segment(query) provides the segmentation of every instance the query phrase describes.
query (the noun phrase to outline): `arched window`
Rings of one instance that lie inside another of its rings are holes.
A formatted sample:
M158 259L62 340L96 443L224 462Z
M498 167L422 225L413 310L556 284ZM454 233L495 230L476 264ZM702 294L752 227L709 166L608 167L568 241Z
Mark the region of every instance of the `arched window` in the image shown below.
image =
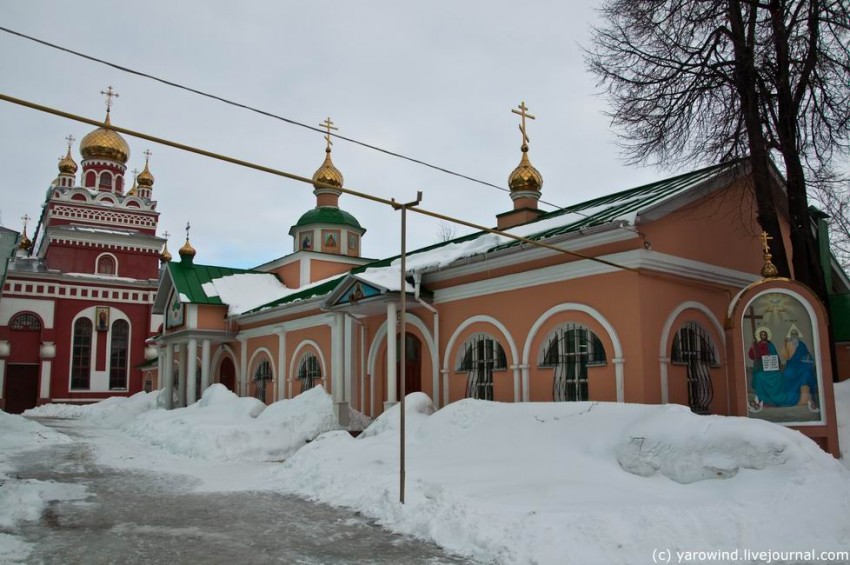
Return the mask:
M459 354L457 370L468 372L466 397L487 400L493 400L493 370L503 370L507 368L506 355L501 345L490 335L481 333L471 336L465 343Z
M88 171L85 176L84 186L88 188L94 188L96 184L96 173L93 171Z
M72 353L71 384L71 389L88 389L90 385L91 354L93 325L91 320L87 318L79 318L74 324Z
M312 353L308 352L303 356L299 366L297 379L301 382L301 392L304 392L314 387L316 380L321 379L321 369L317 357Z
M264 360L258 365L253 377L255 384L256 392L256 396L261 402L266 402L266 383L271 380L272 380L273 376L270 363L268 360Z
M117 271L115 259L109 255L102 255L97 259L96 272L97 274L108 275L115 275Z
M584 326L576 324L564 324L551 332L544 343L539 361L540 368L555 368L553 383L553 401L580 401L589 400L588 381L588 367L606 365L606 355L601 341L596 334Z
M107 189L112 190L113 186L113 178L112 174L106 171L103 171L100 176L99 183L99 189Z
M112 325L111 340L110 363L110 389L127 389L128 364L129 332L129 325L127 321L123 320L116 320Z
M16 331L39 331L42 329L40 320L36 315L29 313L22 313L15 316L9 323L9 329Z
M703 327L696 323L690 322L683 325L676 333L673 340L671 355L671 363L685 365L687 369L688 399L691 410L699 414L706 414L710 412L710 404L713 399L713 389L710 372L710 367L719 365L717 361L709 335Z

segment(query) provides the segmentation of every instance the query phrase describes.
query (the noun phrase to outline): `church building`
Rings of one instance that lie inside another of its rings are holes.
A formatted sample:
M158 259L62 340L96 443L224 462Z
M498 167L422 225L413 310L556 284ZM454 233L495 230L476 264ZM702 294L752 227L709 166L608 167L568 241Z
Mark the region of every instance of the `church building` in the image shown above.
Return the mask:
M344 177L332 161L329 118L325 159L313 177L316 205L291 226L292 252L249 270L203 264L187 236L178 260L166 263L156 296L153 313L164 316L164 330L158 337L158 383L171 407L194 403L211 383L221 383L237 393L270 402L290 398L320 384L333 396L340 425L347 426L354 411L373 418L398 401L403 391L428 393L437 408L463 398L516 402L590 401L682 404L697 413L748 416L793 426L832 453L838 453L833 394L833 355L845 376L850 365L847 351L850 335L836 333L837 349L830 348L827 310L807 287L775 276L769 241L758 226L747 162L724 163L546 213L538 209L544 178L531 162L525 129L526 107L521 104L522 138L520 161L509 177L511 207L494 219L497 228L526 240L520 241L486 230L408 253L403 284L399 256L376 261L360 257L367 229L340 207ZM830 292L843 296L850 292L850 281L840 268L828 263ZM790 245L787 218L782 227L784 244ZM782 179L776 174L776 190L782 190Z
M45 402L91 402L117 395L130 395L143 389L141 365L156 352L145 343L161 326L161 317L151 313L160 274L160 254L164 241L156 235L159 216L153 196L154 179L146 158L143 171L134 177L126 174L131 149L123 137L110 128L110 109L114 92L109 88L105 124L86 135L80 143L81 173L71 154L73 138L69 137L67 154L59 161L57 178L48 187L32 239L28 236L26 223L2 286L0 298L0 408L15 414Z

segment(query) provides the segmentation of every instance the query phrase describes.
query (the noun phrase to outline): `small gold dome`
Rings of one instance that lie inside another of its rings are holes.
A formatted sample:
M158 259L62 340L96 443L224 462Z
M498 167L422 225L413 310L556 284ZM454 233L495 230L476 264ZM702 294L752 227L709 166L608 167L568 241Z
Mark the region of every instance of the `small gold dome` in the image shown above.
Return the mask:
M508 182L511 192L522 191L540 191L543 183L542 175L539 172L531 163L528 157L528 146L524 144L522 147L522 157L520 163L509 176Z
M60 173L74 175L78 169L78 166L71 156L70 147L65 157L61 159L58 166Z
M137 176L137 182L140 187L146 187L151 188L154 182L154 176L150 172L148 166L147 160L143 171Z
M161 263L164 263L169 262L172 260L172 256L168 250L167 245L167 241L164 245L162 252L160 254L160 259Z
M129 158L130 154L129 146L122 136L113 130L109 128L110 122L109 114L108 113L103 127L96 129L85 136L80 143L80 153L84 159L103 159L116 161L125 164Z
M24 229L18 246L19 250L28 251L32 248L32 241L28 237L26 233L26 229Z
M138 191L138 187L137 182L135 177L133 183L133 184L129 191L127 192L127 196L137 196Z
M333 165L331 158L331 151L329 147L326 151L326 156L324 162L314 174L312 178L313 182L318 182L338 187L342 187L343 183L343 176L339 170ZM314 185L316 189L320 189L325 188Z
M185 244L180 248L178 252L181 257L193 257L196 255L196 251L191 245L187 237Z

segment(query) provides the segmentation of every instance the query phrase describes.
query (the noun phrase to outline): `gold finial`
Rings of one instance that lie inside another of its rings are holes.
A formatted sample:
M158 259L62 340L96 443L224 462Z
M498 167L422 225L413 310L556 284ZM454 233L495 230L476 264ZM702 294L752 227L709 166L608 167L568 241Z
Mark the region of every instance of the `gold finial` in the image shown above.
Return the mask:
M74 141L76 141L76 137L75 139L74 136L69 134L70 135L65 138L68 143L68 152L70 155L71 148Z
M189 222L187 222L186 227L186 241L184 245L180 248L178 252L181 257L181 262L191 264L192 260L196 253L196 251L191 245L189 241L189 234L191 226Z
M334 165L331 158L331 144L332 146L331 133L332 130L339 130L334 126L329 116L324 122L319 125L328 130L324 137L326 140L326 156L321 166L317 169L312 178L314 182L340 187L343 185L344 180L342 174ZM315 190L322 191L333 190L327 188L314 185Z
M133 177L133 184L129 191L127 192L127 196L136 196L138 191L138 187L137 183L139 171L135 167L132 171Z
M331 130L338 131L338 127L333 127L333 123L330 117L327 117L325 121L319 125L323 127L327 130L327 132L324 137L325 137L327 143L326 150L327 154L331 152L331 147L332 143L331 136Z
M113 104L113 98L119 97L119 94L115 91L111 85L104 91L100 91L100 93L106 96L106 101L107 113L105 121L105 125L110 123L110 114L111 108Z
M526 111L528 110L523 100L519 106L518 104L518 109L512 109L512 112L521 116L521 123L519 126L522 136L522 150L527 152L528 144L530 140L527 135L526 124L526 118L533 119L537 119Z
M23 224L23 228L21 238L18 246L20 250L26 251L30 250L32 246L32 241L28 238L27 233L27 228L28 222L31 218L26 214L21 218Z
M152 154L150 150L145 150L144 153L146 161L145 162L145 166L142 172L138 176L138 185L149 188L153 186L154 180L154 176L150 173L149 168L149 159Z
M768 235L766 231L763 231L760 238L763 244L764 256L764 260L765 262L761 270L762 277L767 278L774 278L778 277L778 269L772 262L772 255L770 252L770 248L767 241L774 239Z
M161 263L166 263L172 261L172 256L168 250L167 245L170 234L167 230L162 234L166 241L163 246L163 250L160 254L160 259Z
M68 143L67 153L64 157L60 157L58 167L61 173L74 175L78 168L71 155L71 150L72 144L75 139L72 135L65 138Z

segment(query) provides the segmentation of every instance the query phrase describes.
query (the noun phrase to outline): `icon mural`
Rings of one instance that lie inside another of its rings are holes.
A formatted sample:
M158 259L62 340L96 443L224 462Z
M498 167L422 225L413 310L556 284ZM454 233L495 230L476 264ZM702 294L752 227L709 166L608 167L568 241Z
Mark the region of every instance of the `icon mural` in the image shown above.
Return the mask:
M820 374L812 348L816 347L812 320L803 303L789 293L769 292L757 296L746 309L742 326L748 387L748 411L750 416L780 423L822 422L822 415L820 409Z

